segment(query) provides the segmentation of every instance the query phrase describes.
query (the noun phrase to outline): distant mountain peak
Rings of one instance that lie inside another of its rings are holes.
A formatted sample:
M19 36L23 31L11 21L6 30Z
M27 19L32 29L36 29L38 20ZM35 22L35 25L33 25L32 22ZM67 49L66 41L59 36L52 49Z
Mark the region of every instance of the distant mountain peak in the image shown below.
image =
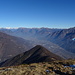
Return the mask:
M11 27L0 27L0 29L18 29L20 27L13 27L15 28Z

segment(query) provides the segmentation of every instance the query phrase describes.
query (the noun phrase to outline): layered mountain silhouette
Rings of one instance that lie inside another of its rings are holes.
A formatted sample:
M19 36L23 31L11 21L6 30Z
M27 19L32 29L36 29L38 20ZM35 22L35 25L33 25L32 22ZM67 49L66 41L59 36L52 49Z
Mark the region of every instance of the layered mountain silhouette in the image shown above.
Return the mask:
M48 41L50 41L58 45L66 50L70 52L75 53L75 40L73 40L75 37L75 27L67 29L64 29L60 31L54 32L48 35L47 37Z
M42 45L43 46L53 53L54 53L62 57L67 59L70 58L75 58L75 55L74 50L75 52L74 48L75 50L74 46L75 47L74 43L75 43L73 39L72 41L72 37L71 40L69 40L65 41L64 38L67 39L70 37L68 36L67 38L63 36L67 34L67 31L69 35L70 33L70 36L73 36L74 34L74 28L71 28L71 30L69 29L58 29L44 28L23 28L11 29L1 28L0 31L8 34L14 36L22 38L26 40L30 40L27 42L29 43L33 46L30 47L33 47L37 45Z
M0 66L10 66L24 64L35 63L44 62L48 62L58 60L63 60L63 58L59 57L61 56L56 55L49 51L45 48L40 45L38 45L28 51L25 52L16 56L1 63Z
M4 33L0 32L0 62L12 57L23 52L25 52L25 51L30 49L31 47L30 43L28 43L28 41L21 38L8 35Z

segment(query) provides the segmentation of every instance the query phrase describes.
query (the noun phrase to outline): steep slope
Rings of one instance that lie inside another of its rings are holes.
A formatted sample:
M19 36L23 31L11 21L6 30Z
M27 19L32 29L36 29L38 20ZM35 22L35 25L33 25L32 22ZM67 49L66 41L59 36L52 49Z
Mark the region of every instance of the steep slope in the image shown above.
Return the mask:
M53 33L48 35L49 36L46 36L49 42L50 41L54 43L57 44L61 47L70 52L75 53L75 39L74 41L75 35L75 27L73 28L66 29L56 32Z
M6 60L6 59L14 56L27 50L31 48L30 43L27 42L29 41L24 40L24 39L12 36L8 35L4 33L0 32L0 61L2 61Z
M20 54L12 58L5 61L0 64L2 66L7 66L18 65L28 63L26 64L33 63L44 62L48 62L56 60L60 60L64 59L60 57L61 56L56 55L49 51L45 48L39 45L36 46L30 50L25 52L25 53Z

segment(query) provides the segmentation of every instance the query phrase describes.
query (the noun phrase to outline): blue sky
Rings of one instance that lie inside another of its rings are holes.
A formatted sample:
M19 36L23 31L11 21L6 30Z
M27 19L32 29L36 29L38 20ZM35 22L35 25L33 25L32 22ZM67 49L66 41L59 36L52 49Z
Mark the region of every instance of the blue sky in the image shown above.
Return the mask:
M31 27L29 28L36 27L42 27L57 28L65 28L74 27L75 25L75 0L0 0L0 27L29 27L27 28Z

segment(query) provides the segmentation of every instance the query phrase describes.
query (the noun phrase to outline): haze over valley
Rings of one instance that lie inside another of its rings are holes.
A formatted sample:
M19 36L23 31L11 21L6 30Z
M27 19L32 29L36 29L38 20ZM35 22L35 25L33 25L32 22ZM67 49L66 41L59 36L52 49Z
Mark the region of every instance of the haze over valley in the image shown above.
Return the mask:
M3 32L1 33L2 35L0 35L1 37L4 37L2 39L6 40L7 41L7 39L10 40L10 42L8 41L7 44L11 45L11 44L13 44L12 42L16 43L14 45L15 45L15 47L12 45L12 47L11 46L7 46L7 49L8 51L6 51L6 54L8 54L8 52L9 52L9 55L13 56L13 54L11 52L15 52L16 54L15 55L19 53L26 51L34 47L34 46L36 46L36 45L41 45L43 46L53 53L57 54L58 55L66 59L69 59L69 58L75 58L75 55L74 54L75 54L75 50L74 49L75 49L75 41L73 39L75 37L75 34L74 34L75 33L75 28L69 28L69 29L51 29L51 28L18 28L18 29L12 29L12 28L11 29L6 29L6 28L0 28L0 32ZM1 46L1 49L3 49L1 50L2 52L6 50L6 47L3 45L3 47ZM14 47L15 48L17 44L18 47L17 47L17 50L15 49L14 50L16 50L16 51L13 51L13 48L12 47ZM10 48L11 47L11 52L9 52ZM20 50L18 50L18 48L21 49L21 51ZM5 43L2 41L1 43L2 44L2 42ZM14 40L13 38L15 38ZM22 40L24 40L23 42ZM19 42L19 44L17 42ZM18 52L16 52L18 50ZM20 39L18 40L18 39ZM18 41L16 42L16 41ZM10 43L12 43L10 44ZM2 51L2 50L4 50ZM6 57L6 55L5 56ZM17 40L16 40L17 39ZM20 40L21 40L21 41ZM25 42L24 42L25 41ZM16 45L15 45L16 44ZM20 45L19 44L20 44ZM23 49L22 49L23 48Z

